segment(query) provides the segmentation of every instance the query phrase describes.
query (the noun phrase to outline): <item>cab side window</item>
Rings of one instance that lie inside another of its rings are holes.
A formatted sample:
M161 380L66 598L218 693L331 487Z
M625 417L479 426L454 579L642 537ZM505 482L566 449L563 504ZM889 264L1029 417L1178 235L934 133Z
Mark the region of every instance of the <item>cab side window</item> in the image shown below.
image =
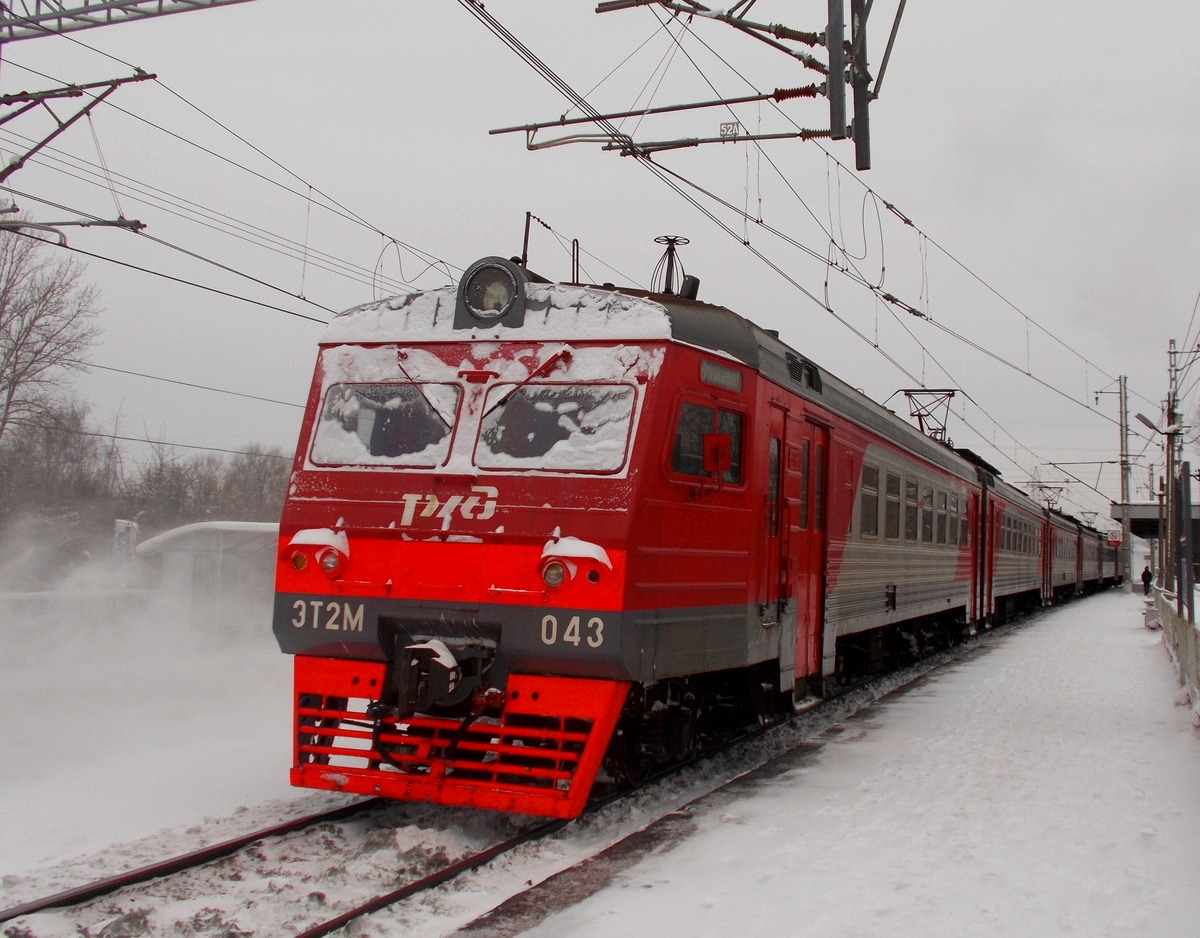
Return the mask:
M713 475L705 471L703 439L706 434L720 433L728 435L730 443L730 468L722 472L722 481L738 485L742 479L742 450L743 422L741 414L721 408L684 401L681 405L675 431L670 464L672 472L682 475L708 479Z

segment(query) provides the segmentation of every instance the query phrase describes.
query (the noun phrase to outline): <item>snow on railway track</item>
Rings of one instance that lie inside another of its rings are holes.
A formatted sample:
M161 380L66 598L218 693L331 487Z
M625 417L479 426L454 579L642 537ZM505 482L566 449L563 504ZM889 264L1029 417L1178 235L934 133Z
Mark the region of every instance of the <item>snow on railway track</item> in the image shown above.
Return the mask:
M358 933L389 933L397 926L422 933L515 934L549 910L588 894L645 853L687 836L689 814L714 797L734 797L738 786L786 761L807 757L820 734L837 735L844 721L876 700L950 661L975 652L1009 625L817 705L792 719L593 809L571 824L402 803L346 807L325 817L308 818L284 830L251 832L218 859L206 857L200 867L177 863L180 871L97 898L90 894L79 904L16 915L5 927L5 938L134 938L145 936L323 935L353 919L386 907L387 911L358 923Z

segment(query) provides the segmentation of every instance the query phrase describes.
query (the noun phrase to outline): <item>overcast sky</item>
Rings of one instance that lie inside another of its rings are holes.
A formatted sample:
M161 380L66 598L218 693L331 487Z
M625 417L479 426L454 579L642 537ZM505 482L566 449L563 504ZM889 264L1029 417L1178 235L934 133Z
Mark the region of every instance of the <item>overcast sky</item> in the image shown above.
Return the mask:
M996 464L1010 481L1063 482L1057 461L1104 493L1073 484L1062 507L1102 513L1120 488L1115 464L1118 449L1117 402L1113 377L1129 375L1132 409L1156 417L1166 390L1168 340L1196 344L1192 315L1200 287L1197 158L1200 51L1180 37L1200 36L1200 6L1180 0L1145 5L1097 0L909 3L871 120L872 170L858 173L847 141L739 143L669 151L655 157L732 235L635 161L589 143L526 151L522 135L489 136L489 129L555 119L569 108L563 97L457 3L257 1L6 45L0 75L2 93L151 72L159 79L125 86L9 181L19 206L39 221L124 215L147 223L143 236L105 228L65 228L71 247L233 294L229 297L80 255L104 299L95 364L297 404L304 398L321 329L316 320L379 295L441 285L479 256L519 254L526 210L556 229L534 228L529 266L556 280L570 277L569 240L580 239L586 279L649 285L661 234L685 235L684 265L701 279L701 297L745 314L874 398L906 413L901 387L958 387L949 434ZM718 22L671 22L659 7L596 15L593 2L490 0L486 9L601 112L735 96L820 81L800 63ZM301 412L294 408L97 369L75 384L99 424L124 435L236 450L255 441L292 450ZM824 100L738 107L743 127L768 134L828 125ZM638 141L715 136L730 113L715 109L624 123ZM819 31L826 0L759 0L751 18ZM5 160L50 126L44 112L0 125ZM897 3L876 3L867 48L876 71ZM878 298L885 291L929 316L924 321ZM97 142L117 188L116 201L98 172ZM1156 446L1147 449L1133 480L1144 485ZM765 222L747 224L703 190ZM284 252L262 246L267 237L291 244ZM824 265L830 253L854 278Z

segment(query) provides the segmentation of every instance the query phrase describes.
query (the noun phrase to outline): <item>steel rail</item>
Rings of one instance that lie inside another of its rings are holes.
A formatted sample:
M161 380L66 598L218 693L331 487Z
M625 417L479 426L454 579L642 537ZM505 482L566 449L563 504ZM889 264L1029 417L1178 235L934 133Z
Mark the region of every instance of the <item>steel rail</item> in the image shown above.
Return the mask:
M295 938L321 938L359 918L383 909L417 893L431 889L464 873L475 869L529 841L542 838L556 832L566 826L570 822L565 820L556 820L537 825L505 841L449 865L443 869L388 893L374 898L335 917L299 933Z
M318 823L345 819L383 803L384 799L372 798L340 808L314 814L259 830L239 837L57 893L53 895L29 901L0 911L0 923L25 915L50 909L78 904L113 892L128 886L197 867L232 854L256 841L302 829Z

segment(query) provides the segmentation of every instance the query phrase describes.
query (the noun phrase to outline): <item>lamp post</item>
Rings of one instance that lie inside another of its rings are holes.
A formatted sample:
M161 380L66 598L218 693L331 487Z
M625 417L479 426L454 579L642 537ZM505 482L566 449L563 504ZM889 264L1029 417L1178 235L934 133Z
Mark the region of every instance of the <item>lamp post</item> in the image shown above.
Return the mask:
M1183 570L1180 566L1181 557L1180 542L1184 526L1187 525L1188 556L1191 552L1191 521L1190 484L1181 484L1176 472L1178 439L1183 431L1183 425L1176 420L1174 384L1166 404L1167 427L1161 428L1142 413L1135 414L1137 420L1163 437L1166 450L1166 486L1160 485L1160 498L1165 497L1165 505L1161 513L1159 563L1159 580L1165 590L1177 593L1177 613L1182 617L1185 600L1185 587L1190 591L1193 578L1191 570ZM1189 594L1187 601L1190 618L1192 614L1192 600ZM1184 462L1185 471L1190 475L1190 467ZM1162 549L1164 542L1166 549L1165 558Z

